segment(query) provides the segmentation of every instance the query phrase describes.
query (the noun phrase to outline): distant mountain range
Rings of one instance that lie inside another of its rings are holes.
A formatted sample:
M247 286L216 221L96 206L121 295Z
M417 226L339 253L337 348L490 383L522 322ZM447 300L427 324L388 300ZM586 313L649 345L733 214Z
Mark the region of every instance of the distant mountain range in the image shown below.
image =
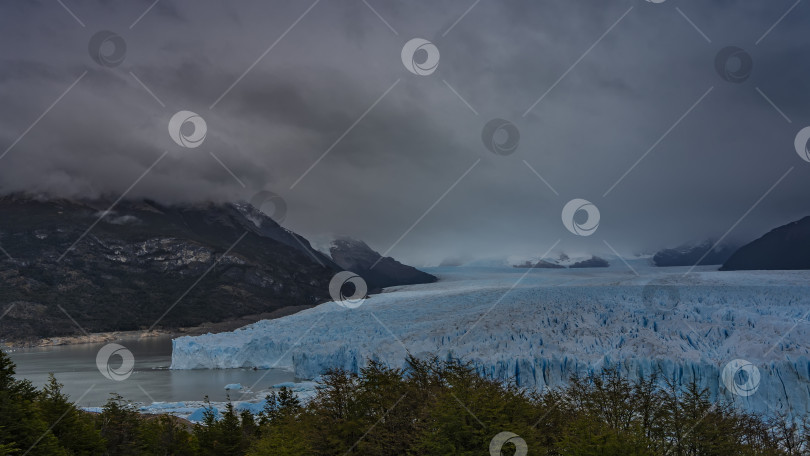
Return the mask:
M380 259L377 268L369 267L381 257L362 242L340 243L334 252L336 261L313 248L306 239L286 229L249 204L210 204L167 206L151 201L121 201L109 214L104 212L111 204L107 201L42 200L22 195L0 196L0 316L0 340L35 338L91 332L145 329L155 325L155 329L171 329L300 306L310 306L330 299L328 285L335 272L356 267L355 273L367 280L370 291L393 285L436 281L434 277L388 258Z
M720 271L738 270L810 270L810 216L774 229L760 238L741 247L726 245L713 248L714 242L706 241L696 245L685 245L677 248L661 250L654 255L653 261L656 266L722 265Z
M741 247L731 244L715 246L716 242L709 240L696 244L686 244L679 247L660 250L652 258L652 263L657 267L722 265L719 270L810 270L810 216L775 229L760 238ZM573 259L562 253L558 259L524 260L513 264L513 268L557 269L566 268L587 268L610 267L610 262L598 256L584 257Z
M578 268L605 268L610 266L609 262L602 258L596 256L592 256L591 258L586 260L578 261L570 265L569 268L575 269Z
M653 261L656 266L666 267L673 266L714 265L722 265L735 252L736 246L725 245L712 248L716 242L708 240L696 245L692 244L685 245L675 248L661 250L654 255Z
M600 257L596 256L572 259L567 255L563 253L557 260L548 260L542 259L538 261L534 261L528 260L519 264L513 265L514 268L558 269L571 268L575 269L580 268L598 268L609 267L610 263L606 260Z
M514 268L526 268L549 269L562 269L566 268L566 266L555 263L545 260L541 260L536 262L526 261L520 264L513 265Z

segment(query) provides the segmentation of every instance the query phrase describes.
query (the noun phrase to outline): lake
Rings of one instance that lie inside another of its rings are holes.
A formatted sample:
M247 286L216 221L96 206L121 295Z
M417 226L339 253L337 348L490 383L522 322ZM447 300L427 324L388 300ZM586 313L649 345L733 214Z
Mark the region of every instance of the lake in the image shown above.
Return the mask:
M256 370L250 369L184 370L170 370L172 345L170 336L124 339L114 342L126 347L134 356L135 363L134 370L129 377L121 381L110 380L103 376L96 365L96 354L107 343L68 345L8 350L9 354L17 366L17 377L30 380L37 388L45 384L49 373L54 373L58 381L64 385L63 391L80 406L91 407L102 406L114 391L130 401L148 404L154 402L199 401L208 395L212 401L224 401L229 392L224 389L225 385L239 383L246 387L254 386L251 391L256 392L267 389L272 385L295 380L293 373L282 369ZM256 394L229 391L233 400L249 400ZM113 356L110 363L114 369L122 364L121 356Z

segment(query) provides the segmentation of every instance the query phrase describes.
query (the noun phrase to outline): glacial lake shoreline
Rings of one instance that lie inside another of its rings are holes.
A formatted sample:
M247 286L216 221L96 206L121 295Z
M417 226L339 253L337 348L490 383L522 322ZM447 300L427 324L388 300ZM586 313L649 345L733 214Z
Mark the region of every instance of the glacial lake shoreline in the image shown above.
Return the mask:
M291 371L283 369L256 369L170 370L172 339L171 335L163 334L151 337L124 337L111 342L124 346L133 354L134 368L127 378L117 381L105 377L97 365L96 360L99 350L109 342L102 342L12 349L7 352L17 367L15 377L22 379L28 379L37 387L44 386L50 372L64 385L63 390L80 407L102 407L112 393L118 394L138 405L147 405L158 402L202 401L207 395L211 401L241 400L251 400L259 397L273 385L297 380ZM225 390L226 384L242 384L246 388L237 392ZM121 358L114 355L110 360L110 367L115 370L121 366Z

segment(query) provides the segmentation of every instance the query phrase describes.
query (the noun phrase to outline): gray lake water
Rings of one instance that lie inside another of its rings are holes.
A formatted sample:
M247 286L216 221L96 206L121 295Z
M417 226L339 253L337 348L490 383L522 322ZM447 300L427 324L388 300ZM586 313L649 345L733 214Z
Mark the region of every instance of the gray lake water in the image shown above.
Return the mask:
M296 380L292 372L280 369L261 370L243 369L201 370L168 370L171 360L171 338L167 336L139 339L125 339L114 342L126 347L134 356L135 364L133 373L125 380L117 381L105 378L96 366L96 354L106 343L16 349L8 352L17 366L17 377L28 379L38 388L46 382L49 373L54 373L58 381L64 385L63 392L80 405L89 407L102 406L114 391L130 401L148 404L154 401L176 402L181 401L200 401L207 394L212 401L224 401L228 392L223 388L228 384L238 383L255 391L265 390L274 384ZM254 395L231 391L230 395L233 400L247 400ZM114 355L110 360L113 368L120 366L122 359Z

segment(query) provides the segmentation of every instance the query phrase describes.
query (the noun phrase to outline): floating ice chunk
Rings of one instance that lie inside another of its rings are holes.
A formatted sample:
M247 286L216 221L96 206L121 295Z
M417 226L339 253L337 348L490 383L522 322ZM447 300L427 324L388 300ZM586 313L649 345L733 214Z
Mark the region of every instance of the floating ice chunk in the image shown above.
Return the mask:
M199 422L203 421L205 417L206 411L211 411L214 415L215 419L220 419L221 415L219 410L212 406L210 407L200 407L195 410L188 416L187 420L194 422Z

